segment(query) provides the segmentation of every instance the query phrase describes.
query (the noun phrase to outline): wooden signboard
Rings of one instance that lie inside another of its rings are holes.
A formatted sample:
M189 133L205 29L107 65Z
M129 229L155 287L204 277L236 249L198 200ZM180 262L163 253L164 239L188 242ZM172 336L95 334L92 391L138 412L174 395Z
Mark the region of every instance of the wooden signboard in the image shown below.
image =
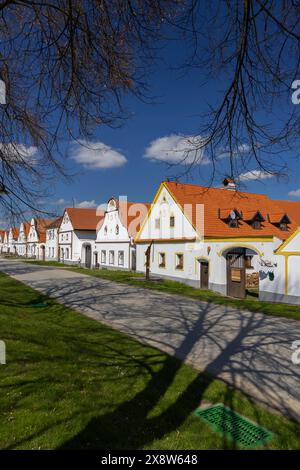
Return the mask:
M241 282L241 271L240 269L236 269L232 268L231 271L231 280L234 282Z

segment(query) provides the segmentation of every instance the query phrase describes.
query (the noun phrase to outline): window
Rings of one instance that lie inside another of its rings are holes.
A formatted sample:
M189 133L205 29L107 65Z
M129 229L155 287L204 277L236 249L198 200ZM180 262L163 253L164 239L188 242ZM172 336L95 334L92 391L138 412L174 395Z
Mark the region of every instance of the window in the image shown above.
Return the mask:
M66 248L66 259L69 259L69 248Z
M288 226L286 222L281 222L279 226L280 230L285 231L287 231L288 230Z
M175 227L175 217L174 216L170 216L170 227L173 228Z
M108 229L106 225L104 228L104 234L107 235L107 234Z
M119 251L118 254L118 265L120 266L124 266L124 251Z
M109 251L109 264L114 265L115 260L114 259L115 255L114 251Z
M175 268L178 270L183 270L184 264L184 255L181 253L177 253L175 256Z
M101 252L101 262L102 264L106 264L106 252L107 251L103 250Z
M52 256L54 259L54 247L52 247Z
M166 254L164 253L159 253L159 267L161 268L165 268L166 266Z
M119 233L119 227L120 226L116 225L115 232L116 235L120 234Z
M229 220L229 224L228 224L230 228L238 228L238 219L234 219L230 218Z
M252 228L257 230L260 229L261 229L261 221L256 219L256 221L255 219L252 223Z
M156 218L158 219L155 219L155 228L158 229L160 228L160 218Z
M245 268L247 269L251 269L253 268L252 263L252 256L250 255L246 255L245 258Z

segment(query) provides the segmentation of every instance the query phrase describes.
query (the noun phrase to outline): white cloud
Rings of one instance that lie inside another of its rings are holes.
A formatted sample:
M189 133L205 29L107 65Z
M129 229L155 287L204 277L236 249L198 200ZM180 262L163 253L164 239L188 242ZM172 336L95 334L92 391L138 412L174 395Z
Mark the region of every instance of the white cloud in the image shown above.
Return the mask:
M296 189L298 190L293 190L288 193L289 196L300 197L300 189Z
M23 144L13 143L3 144L5 143L0 143L0 151L6 160L11 163L22 163L24 162L33 164L35 162L38 149L34 146L27 146Z
M239 144L236 149L233 149L231 153L228 149L225 149L218 154L218 158L227 158L231 156L234 157L238 157L245 154L249 153L251 151L251 147L248 144L244 143L243 144Z
M152 161L158 161L167 163L182 164L189 164L193 163L198 164L209 164L210 162L204 155L204 147L200 148L198 151L194 149L204 144L204 139L200 136L183 136L172 134L171 135L155 139L150 144L145 151L145 158L149 159Z
M261 170L254 170L243 173L237 178L241 181L254 180L260 180L272 178L277 175L272 173Z
M76 203L76 207L81 208L95 208L99 205L94 201L96 200L92 200L88 201L86 200L79 203Z
M109 146L101 142L92 142L81 140L78 145L76 145L72 158L78 163L83 165L86 169L105 169L119 167L123 166L127 161L126 157L118 151L113 149Z

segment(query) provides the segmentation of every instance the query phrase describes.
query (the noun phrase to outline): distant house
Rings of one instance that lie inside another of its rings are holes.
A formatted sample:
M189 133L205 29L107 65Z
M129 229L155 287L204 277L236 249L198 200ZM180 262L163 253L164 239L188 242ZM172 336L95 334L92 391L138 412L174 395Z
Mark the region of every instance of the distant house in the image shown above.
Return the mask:
M18 254L17 251L18 239L19 233L19 229L15 227L11 227L9 230L8 235L8 252L12 254Z
M45 254L46 260L58 260L59 258L59 238L58 234L60 225L62 221L62 217L60 217L55 220L45 227L46 231L46 249Z
M128 202L125 200L119 200L115 198L111 198L107 203L102 222L97 234L95 245L94 263L96 266L117 269L136 270L136 249L134 239L147 213L150 206L149 204Z
M21 222L19 230L19 233L17 243L17 252L19 256L27 257L27 239L29 234L30 228L30 222Z
M8 253L9 251L8 237L9 231L5 230L3 235L2 252L3 253Z
M74 208L65 208L59 230L59 260L68 264L81 264L87 267L95 265L96 261L93 254L95 249L96 232L98 225L101 221L102 217L96 215L96 209Z
M27 239L27 256L33 258L43 260L45 259L46 239L46 226L50 224L52 221L48 219L40 218L32 218L30 224L29 232Z
M145 252L151 245L150 268L152 274L182 282L197 287L213 290L222 294L241 298L245 297L247 288L261 288L259 279L262 267L265 263L273 264L275 251L298 227L288 207L277 203L264 195L236 191L232 183L223 188L210 188L194 185L171 182L163 182L159 188L146 218L135 240L137 247L137 271L145 272Z
M0 253L3 253L4 244L5 230L0 230Z

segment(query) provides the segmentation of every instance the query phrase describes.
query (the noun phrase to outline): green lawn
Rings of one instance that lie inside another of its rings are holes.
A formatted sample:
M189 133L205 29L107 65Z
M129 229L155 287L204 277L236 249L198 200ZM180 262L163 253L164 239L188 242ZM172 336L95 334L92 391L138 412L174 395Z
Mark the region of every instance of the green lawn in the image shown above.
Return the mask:
M144 274L133 272L104 269L89 269L73 267L56 262L48 262L28 260L20 260L22 261L40 265L58 266L88 275L123 283L134 285L139 285L146 288L153 289L170 293L174 293L190 297L195 299L238 308L251 311L264 313L270 315L300 320L300 307L291 305L277 303L263 302L258 300L255 290L249 291L246 299L234 299L223 296L211 291L198 289L189 286L181 283L165 279L159 282L146 282L143 280L139 280Z
M273 414L258 406L245 396L206 374L200 373L153 348L145 346L129 337L50 300L28 287L0 273L0 338L7 343L7 365L0 365L0 449L100 448L119 449L142 448L153 449L214 449L233 448L233 444L221 435L214 433L193 413L200 404L222 402L275 433L275 437L267 447L275 449L300 449L300 425ZM36 308L32 304L44 301L49 305L45 308Z

